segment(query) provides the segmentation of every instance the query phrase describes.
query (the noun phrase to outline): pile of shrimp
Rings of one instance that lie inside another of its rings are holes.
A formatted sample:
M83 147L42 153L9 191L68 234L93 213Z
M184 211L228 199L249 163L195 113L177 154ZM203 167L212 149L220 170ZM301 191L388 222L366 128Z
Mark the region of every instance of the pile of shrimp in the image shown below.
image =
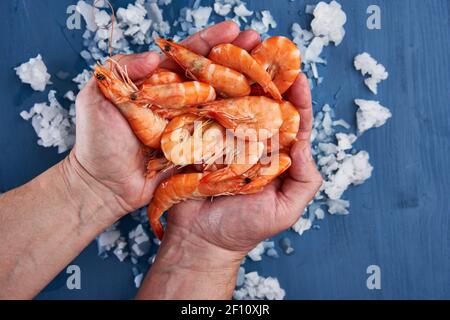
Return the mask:
M291 164L289 152L299 132L300 116L297 110L290 102L283 100L283 96L297 78L301 67L300 52L293 42L286 37L276 36L263 41L252 53L231 44L221 44L213 48L208 56L198 55L182 45L169 40L158 39L157 43L165 55L177 63L182 71L178 72L159 68L145 80L135 83L128 77L126 69L120 67L114 60L110 59L109 67L98 65L95 70L95 78L102 92L123 114L136 136L149 151L150 156L146 165L147 177L153 177L159 172L175 168L177 173L159 185L148 208L148 218L156 236L161 240L165 232L160 219L165 211L184 200L257 193L287 170Z

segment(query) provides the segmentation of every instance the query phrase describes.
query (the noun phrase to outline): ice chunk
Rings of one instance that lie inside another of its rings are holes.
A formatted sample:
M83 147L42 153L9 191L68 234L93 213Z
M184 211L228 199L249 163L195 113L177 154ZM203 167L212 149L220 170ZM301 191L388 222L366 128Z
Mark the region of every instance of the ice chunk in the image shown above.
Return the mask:
M355 155L349 155L344 159L337 172L329 180L324 182L324 190L328 197L333 200L340 199L345 190L352 184L357 185L361 184L370 177L373 169L369 162L369 155L366 151L361 151Z
M359 106L356 116L357 116L357 124L359 132L362 133L372 128L376 128L382 126L386 123L388 119L392 117L391 112L387 108L382 106L378 101L372 101L360 99L356 99L355 104Z
M347 20L345 12L341 9L341 5L337 1L332 1L328 4L324 2L319 2L314 9L313 13L315 17L311 24L312 30L315 35L323 38L325 45L329 42L333 42L337 46L341 43L345 35L345 31L344 26Z
M244 3L242 3L240 4L234 8L234 12L237 16L242 17L246 17L251 16L253 15L253 11L248 10Z
M237 287L239 287L243 285L245 281L245 271L244 267L240 267L239 270L237 277L236 284Z
M194 26L197 28L202 28L206 26L207 25L212 12L212 8L210 7L200 7L196 10L192 11L192 17L194 21Z
M214 9L215 13L221 16L226 16L230 13L232 8L231 4L224 4L217 2L215 3L214 4Z
M27 121L31 119L33 127L39 138L38 145L45 147L58 147L58 152L63 153L70 149L74 145L75 139L75 115L62 107L56 99L56 91L50 91L48 96L49 102L47 103L39 103L34 105L29 112L22 112L21 115ZM72 106L70 110L74 110Z
M301 217L292 227L292 229L300 235L303 235L304 232L312 228L312 222L308 219Z
M233 295L234 299L239 300L260 300L264 299L271 300L283 300L285 296L285 291L281 288L277 279L270 277L266 278L262 277L256 272L250 272L245 275L244 279L244 283L241 288L235 290Z
M136 275L134 279L135 286L136 288L140 288L141 284L142 284L143 276L144 276L143 273L139 273L141 274Z
M336 138L338 142L338 149L339 151L343 151L352 149L352 145L357 139L356 135L352 134L338 133L336 134Z
M370 77L366 78L365 81L366 86L376 95L378 91L377 87L380 82L387 79L389 75L385 68L382 64L378 64L378 62L367 53L363 53L356 56L354 62L355 69L361 72L363 76L369 75Z
M96 25L100 28L104 28L108 26L111 21L111 17L110 16L106 11L102 10L96 13L94 18Z
M349 214L348 207L349 209L350 203L350 202L345 200L339 199L331 199L327 200L328 210L329 214L345 215Z
M248 253L248 257L253 261L261 261L262 259L262 255L263 255L265 250L263 241L261 242L253 249Z
M19 77L23 83L30 84L33 90L44 92L47 84L51 84L50 80L51 76L47 73L47 68L42 59L42 57L40 54L35 58L31 58L28 62L21 65L15 69L16 73Z
M81 0L79 1L78 1L76 9L81 15L84 19L86 23L86 27L89 31L94 32L98 29L98 27L95 20L95 16L99 10L82 0Z

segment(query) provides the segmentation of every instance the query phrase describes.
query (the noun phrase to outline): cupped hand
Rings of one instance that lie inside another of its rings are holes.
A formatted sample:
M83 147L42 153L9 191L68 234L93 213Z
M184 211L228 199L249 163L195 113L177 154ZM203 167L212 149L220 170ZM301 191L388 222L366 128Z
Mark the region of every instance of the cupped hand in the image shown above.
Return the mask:
M322 184L322 178L317 169L311 154L310 140L312 128L312 102L309 82L305 76L301 73L285 97L297 107L301 117L300 130L297 143L292 148L290 154L292 161L292 165L286 176L273 182L259 194L215 198L214 200L192 201L186 201L174 207L169 213L167 230L164 241L175 242L188 239L191 244L198 244L198 248L210 248L219 250L222 256L228 252L238 260L261 241L289 228L297 221ZM258 34L249 31L234 42L249 51L259 43Z
M127 122L118 109L104 97L98 88L95 80L91 79L77 97L76 104L77 117L76 126L76 144L68 159L70 167L74 169L81 178L86 175L93 179L97 182L95 186L91 186L92 190L99 193L100 198L113 199L109 205L114 215L119 218L123 215L146 205L150 202L155 189L163 179L167 177L168 173L158 175L152 179L146 179L145 174L145 158L142 145L135 136ZM184 44L200 54L207 54L215 44L234 42L239 34L239 28L233 22L224 22L196 34L185 40ZM120 55L113 58L122 66L126 66L131 79L135 81L141 80L150 74L159 66L169 68L177 67L171 62L166 60L161 61L158 54L150 52L136 55Z

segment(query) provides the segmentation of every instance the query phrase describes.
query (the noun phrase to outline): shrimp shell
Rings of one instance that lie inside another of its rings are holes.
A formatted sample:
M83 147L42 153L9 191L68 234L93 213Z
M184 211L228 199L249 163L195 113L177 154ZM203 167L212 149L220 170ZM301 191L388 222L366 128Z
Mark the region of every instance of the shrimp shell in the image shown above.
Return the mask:
M280 128L283 122L280 105L277 101L263 96L246 96L248 97L219 100L192 108L183 109L184 112L192 113L213 118L226 128L234 130L235 136L243 140L256 141L265 141L274 135Z
M290 88L297 78L300 72L301 64L301 60L300 51L294 43L288 38L280 36L276 36L267 39L258 46L252 51L252 55L255 60L266 69L273 79L273 81L279 90L282 95Z
M156 41L158 45L165 54L176 62L186 71L186 75L196 80L207 83L214 87L219 93L226 97L241 97L249 95L250 91L250 86L247 79L243 74L221 65L215 64L207 58L197 54L191 51L182 45L162 39L157 39Z
M152 201L147 210L149 221L155 235L161 240L164 234L164 230L162 225L160 219L164 212L168 210L174 205L189 199L202 199L211 196L226 194L236 194L242 186L245 185L245 178L239 178L218 183L210 184L200 183L204 173L191 173L189 174L180 174L173 176L162 183L156 190Z
M113 70L100 65L96 66L94 75L97 83L104 96L116 106L127 120L134 133L141 142L146 146L157 149L160 148L160 143L163 131L169 122L158 115L151 110L147 108L145 104L140 104L127 99L131 94L137 90L136 86L133 83L128 77L126 73L116 62L111 59L110 61L113 62Z
M266 71L262 65L260 64L245 50L232 44L220 44L212 49L209 55L209 59L218 64L225 66L242 73L257 83L263 88L264 92L268 92L274 99L279 100L283 99L276 85L272 81L270 74Z
M143 85L139 91L131 93L129 97L130 100L140 104L150 104L155 105L161 108L178 109L196 105L213 101L216 99L216 94L214 88L207 84L195 81L192 82L176 83L167 84L154 86L155 85Z

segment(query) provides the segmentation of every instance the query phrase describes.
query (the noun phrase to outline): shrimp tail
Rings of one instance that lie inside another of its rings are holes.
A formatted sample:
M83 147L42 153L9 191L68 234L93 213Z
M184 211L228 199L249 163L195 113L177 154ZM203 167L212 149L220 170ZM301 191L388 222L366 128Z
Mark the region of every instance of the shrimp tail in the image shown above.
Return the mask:
M156 237L161 241L164 235L164 229L160 219L164 212L163 212L157 207L152 204L147 208L147 213L152 230Z

